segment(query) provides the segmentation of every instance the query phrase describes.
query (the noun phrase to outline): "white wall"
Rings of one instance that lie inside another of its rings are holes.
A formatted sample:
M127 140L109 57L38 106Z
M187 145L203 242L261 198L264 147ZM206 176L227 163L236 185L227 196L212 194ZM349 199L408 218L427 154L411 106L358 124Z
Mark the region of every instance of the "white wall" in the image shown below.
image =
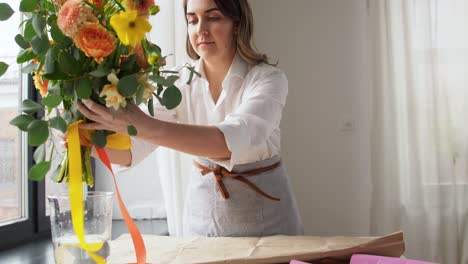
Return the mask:
M282 122L282 138L283 156L297 196L307 234L320 235L369 235L370 176L369 171L369 107L368 103L369 91L366 39L366 0L250 0L254 11L256 44L260 50L266 52L274 59L279 59L279 67L286 71L289 81L289 95ZM351 121L354 127L347 129L345 123Z

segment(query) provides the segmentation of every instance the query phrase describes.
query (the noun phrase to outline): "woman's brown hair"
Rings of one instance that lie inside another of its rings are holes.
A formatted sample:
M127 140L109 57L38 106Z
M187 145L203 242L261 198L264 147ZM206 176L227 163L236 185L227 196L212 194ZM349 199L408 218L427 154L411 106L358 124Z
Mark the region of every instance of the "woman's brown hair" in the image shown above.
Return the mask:
M262 63L270 64L266 55L257 51L252 41L253 29L253 17L251 8L247 0L213 0L223 15L232 18L238 30L235 36L237 48L237 51L242 58L250 65L256 65ZM187 34L186 43L186 49L189 57L195 60L200 58L193 48ZM187 4L188 0L184 0L184 14L187 15Z

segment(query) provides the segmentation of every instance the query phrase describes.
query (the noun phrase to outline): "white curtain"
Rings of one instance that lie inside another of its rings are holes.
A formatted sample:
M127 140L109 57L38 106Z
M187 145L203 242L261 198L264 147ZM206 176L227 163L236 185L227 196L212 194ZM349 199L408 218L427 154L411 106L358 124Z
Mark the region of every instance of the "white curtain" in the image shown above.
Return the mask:
M372 96L371 168L373 183L371 214L371 230L375 236L401 229L404 231L407 248L406 257L447 264L468 263L468 96L468 0L368 0L371 27L373 79Z
M160 179L166 211L169 233L172 236L182 236L182 226L183 208L185 200L185 191L189 178L192 158L188 155L172 150L165 148L159 148L155 154L157 170ZM153 28L150 35L151 40L157 44L162 48L164 54L173 54L167 59L168 68L183 64L189 60L185 50L186 25L183 10L182 0L160 0L156 2L161 8L161 13L154 17L151 21Z

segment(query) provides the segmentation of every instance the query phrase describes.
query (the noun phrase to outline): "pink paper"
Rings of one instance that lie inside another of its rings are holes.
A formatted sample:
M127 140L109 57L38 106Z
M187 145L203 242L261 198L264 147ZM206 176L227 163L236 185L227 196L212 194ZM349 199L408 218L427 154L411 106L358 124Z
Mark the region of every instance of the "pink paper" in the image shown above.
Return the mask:
M350 264L434 264L436 263L422 261L414 260L399 258L388 257L378 256L359 254L356 254L351 257L351 259Z

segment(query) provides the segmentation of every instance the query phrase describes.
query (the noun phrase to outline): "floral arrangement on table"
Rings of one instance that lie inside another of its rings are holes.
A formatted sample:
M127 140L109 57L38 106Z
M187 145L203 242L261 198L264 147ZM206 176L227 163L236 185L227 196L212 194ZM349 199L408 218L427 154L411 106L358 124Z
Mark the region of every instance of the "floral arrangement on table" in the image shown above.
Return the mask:
M36 163L29 172L30 180L42 180L50 169L53 150L46 156L46 144L51 142L51 127L65 133L69 125L84 118L76 109L77 100L90 98L104 106L117 109L130 103L147 105L148 111L153 116L153 98L169 109L176 107L181 102L181 93L174 84L178 78L178 72L164 70L166 60L158 46L150 42L144 35L152 29L147 17L159 13L159 7L151 0L20 0L19 9L27 18L21 24L23 34L16 35L15 41L22 50L17 57L17 63L23 64L22 73L32 73L35 86L39 91L42 98L41 102L24 100L21 108L22 114L13 119L10 123L27 132L30 145L37 146L34 157ZM82 146L83 181L92 186L93 180L90 163L90 147ZM58 182L68 181L68 158L66 154L58 168L53 168L52 179ZM89 136L92 144L102 148L106 145L108 136L113 133L106 131L97 131ZM0 3L0 20L6 20L14 13L8 4ZM0 77L7 69L9 65L0 61ZM128 126L128 134L134 136L137 132L134 127ZM185 66L192 73L188 83L196 73L192 66ZM45 111L44 118L36 118L38 112Z

